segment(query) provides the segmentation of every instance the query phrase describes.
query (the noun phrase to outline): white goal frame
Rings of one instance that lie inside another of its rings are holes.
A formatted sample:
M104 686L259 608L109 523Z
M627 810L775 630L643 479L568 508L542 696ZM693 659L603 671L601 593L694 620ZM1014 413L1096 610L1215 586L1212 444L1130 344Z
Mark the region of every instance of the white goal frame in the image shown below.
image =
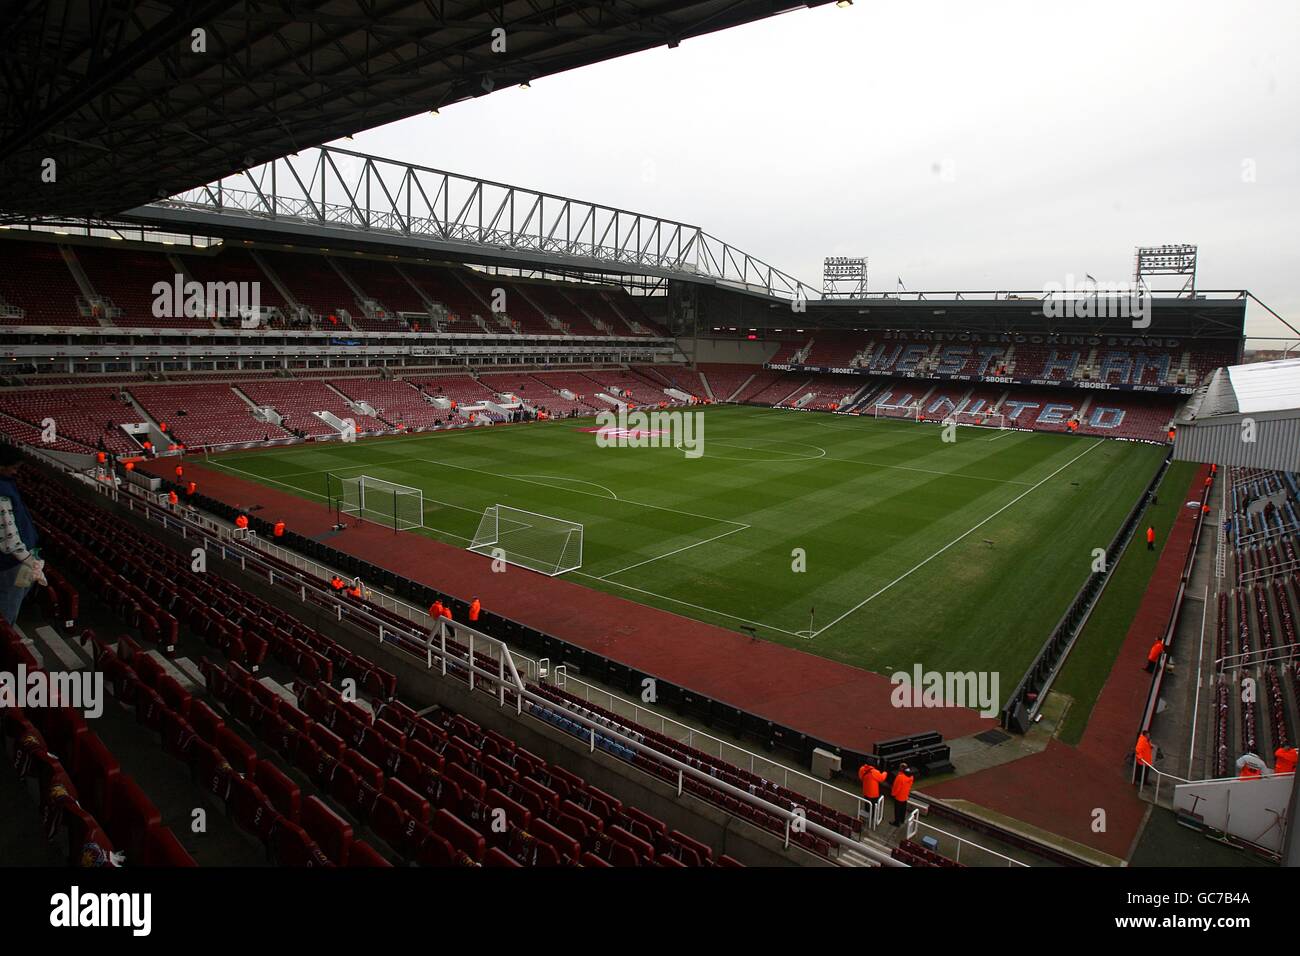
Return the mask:
M885 418L899 420L919 421L920 411L919 402L906 406L892 405L879 402L871 404L872 416L877 419Z
M584 525L576 522L498 504L486 507L474 536L467 550L552 577L579 569L582 565Z
M341 515L348 515L398 530L410 530L423 527L424 503L421 489L365 475L340 478L339 510Z
M945 423L951 421L958 425L990 428L998 430L1007 430L1009 427L1003 414L999 412L970 412L963 411L948 414L941 420Z

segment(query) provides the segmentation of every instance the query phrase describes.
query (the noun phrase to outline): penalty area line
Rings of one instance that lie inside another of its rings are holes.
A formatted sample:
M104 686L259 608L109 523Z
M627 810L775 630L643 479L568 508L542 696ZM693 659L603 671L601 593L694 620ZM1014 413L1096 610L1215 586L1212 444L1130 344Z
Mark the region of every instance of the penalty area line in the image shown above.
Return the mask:
M741 527L734 528L715 536L688 545L670 552L650 558L624 568L610 572L596 579L606 581L612 577L656 561L664 559L702 545L712 542L741 531L748 530L751 526L745 525Z

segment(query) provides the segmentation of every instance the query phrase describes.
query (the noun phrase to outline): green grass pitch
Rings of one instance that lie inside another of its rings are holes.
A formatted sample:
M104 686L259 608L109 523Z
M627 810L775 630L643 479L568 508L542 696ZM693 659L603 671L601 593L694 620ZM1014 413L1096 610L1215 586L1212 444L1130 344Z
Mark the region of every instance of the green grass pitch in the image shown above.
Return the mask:
M1010 691L1090 571L1094 549L1105 547L1159 466L1165 450L1154 446L1073 436L959 428L950 444L935 425L736 406L704 408L704 455L691 460L676 448L599 448L591 419L469 429L358 442L318 444L213 457L212 466L323 502L327 475L366 475L423 489L426 529L420 532L466 548L487 505L500 504L579 522L585 527L583 566L569 579L628 599L736 630L752 626L761 637L872 670L999 671L1003 693Z

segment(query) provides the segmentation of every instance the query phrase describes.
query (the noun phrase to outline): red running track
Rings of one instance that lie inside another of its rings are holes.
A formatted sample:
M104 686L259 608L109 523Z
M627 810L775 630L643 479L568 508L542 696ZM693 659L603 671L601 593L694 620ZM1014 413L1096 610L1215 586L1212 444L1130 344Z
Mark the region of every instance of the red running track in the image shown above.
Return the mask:
M401 534L364 522L327 537L330 546L462 599L480 598L484 608L656 677L843 748L868 752L876 741L935 729L949 739L992 728L996 723L968 709L936 708L919 713L890 704L891 683L881 675L639 604L566 581L512 568L508 573L491 573L489 559L417 534ZM241 509L259 508L260 518L285 521L289 531L324 540L335 522L327 506L189 461L184 462L186 479L196 481L200 493ZM141 469L170 480L173 475L174 460L143 463Z
M1144 667L1151 644L1163 635L1171 617L1200 511L1182 506L1185 500L1198 499L1210 466L1200 468L1186 497L1167 496L1180 509L1159 557L1146 592L1092 712L1077 748L1053 739L1043 752L990 769L965 776L927 790L928 794L941 798L962 798L1125 860L1131 853L1148 804L1138 798L1126 761L1132 754L1151 681ZM1105 832L1093 832L1094 810L1105 810Z

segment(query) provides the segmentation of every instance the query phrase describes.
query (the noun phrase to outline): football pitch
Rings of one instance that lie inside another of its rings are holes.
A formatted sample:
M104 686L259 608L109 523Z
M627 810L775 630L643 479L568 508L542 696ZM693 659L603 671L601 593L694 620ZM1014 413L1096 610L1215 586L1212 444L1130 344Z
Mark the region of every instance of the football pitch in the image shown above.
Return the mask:
M1072 436L959 427L949 443L938 425L739 406L712 406L689 411L703 416L703 454L695 459L672 447L600 447L590 419L479 428L214 456L210 466L324 503L327 479L363 475L422 489L425 528L401 533L427 534L455 546L468 548L487 506L502 505L582 524L584 531L582 567L563 575L572 581L638 602L873 670L998 671L1004 691L1017 681L1090 571L1095 548L1105 548L1160 465L1165 449L1149 445ZM509 573L532 579L534 572L511 568Z

